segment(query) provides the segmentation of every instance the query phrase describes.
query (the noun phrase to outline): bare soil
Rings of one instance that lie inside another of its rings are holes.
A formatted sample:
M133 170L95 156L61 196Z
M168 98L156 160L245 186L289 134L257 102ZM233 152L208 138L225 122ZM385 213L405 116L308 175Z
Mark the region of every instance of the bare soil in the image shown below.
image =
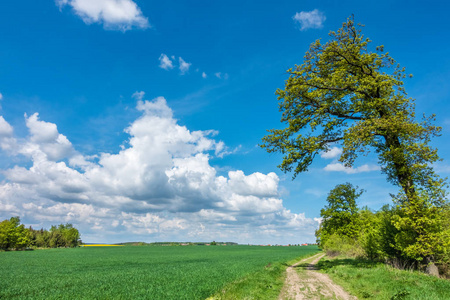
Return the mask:
M335 299L352 300L357 298L348 294L341 286L337 285L325 274L316 271L316 263L326 254L320 253L314 256L304 259L287 268L287 274L284 286L279 296L278 300L296 299ZM298 272L300 268L305 269L300 272Z

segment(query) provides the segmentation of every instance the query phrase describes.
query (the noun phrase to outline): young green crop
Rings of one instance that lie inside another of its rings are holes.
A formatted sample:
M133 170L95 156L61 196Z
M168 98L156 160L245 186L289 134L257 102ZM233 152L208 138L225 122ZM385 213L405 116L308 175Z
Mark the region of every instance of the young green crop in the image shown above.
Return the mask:
M318 247L268 247L246 246L218 246L214 247L200 246L172 247L154 246L126 247L92 247L69 249L56 249L0 253L0 298L13 299L31 298L36 299L144 299L204 299L216 293L229 283L264 269L267 265L287 261L316 252Z

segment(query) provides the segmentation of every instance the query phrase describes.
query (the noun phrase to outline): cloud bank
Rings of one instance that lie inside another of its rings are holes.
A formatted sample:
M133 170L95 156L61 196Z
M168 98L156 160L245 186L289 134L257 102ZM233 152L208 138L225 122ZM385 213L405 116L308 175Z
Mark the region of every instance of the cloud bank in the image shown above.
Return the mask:
M1 171L5 179L0 184L0 217L7 218L13 215L19 215L29 224L40 226L56 222L71 222L80 228L85 241L106 241L113 242L133 239L149 241L162 240L228 240L246 243L299 243L298 236L307 236L306 241L313 242L317 220L306 218L304 214L291 212L284 207L278 191L279 177L274 173L264 174L260 173L246 174L240 170L233 171L220 175L210 163L210 158L220 157L228 151L224 143L213 138L218 133L214 130L191 131L184 126L179 125L165 99L161 97L149 101L143 100L144 92L135 92L134 97L138 100L136 107L142 114L124 130L129 136L125 146L119 153L101 153L88 157L77 151L66 136L60 133L56 125L39 119L37 112L30 116L24 115L29 134L26 138L15 137L13 127L0 115L0 146L4 153L21 158L27 162Z
M142 12L135 2L131 0L56 0L56 3L59 7L61 9L66 6L70 6L73 10L86 24L97 23L103 24L105 29L120 30L125 31L134 28L139 28L144 29L150 27L150 25L147 18L143 16Z

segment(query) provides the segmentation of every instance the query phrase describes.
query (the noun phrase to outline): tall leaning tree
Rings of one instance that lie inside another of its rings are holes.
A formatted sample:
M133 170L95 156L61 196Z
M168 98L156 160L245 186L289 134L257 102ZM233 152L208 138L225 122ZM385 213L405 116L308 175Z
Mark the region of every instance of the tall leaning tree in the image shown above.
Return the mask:
M312 44L304 57L304 63L286 71L291 75L285 83L285 89L276 90L282 115L281 121L286 124L286 128L269 130L269 134L263 138L262 147L269 152L281 152L284 156L280 168L287 173L293 171L294 177L299 173L307 170L317 154L328 150L335 145L341 145L343 150L339 160L347 167L352 167L358 155L364 155L372 150L377 154L382 172L386 174L388 181L401 187L407 202L418 196L418 189L425 192L436 201L442 203L444 195L444 182L433 170L431 164L439 160L437 150L432 148L429 144L431 138L439 135L441 128L433 125L434 115L417 122L415 114L414 99L407 97L402 81L406 76L405 71L380 45L371 51L371 41L360 33L362 25L355 25L353 17L350 17L337 32L330 32L330 40L324 44L318 40Z

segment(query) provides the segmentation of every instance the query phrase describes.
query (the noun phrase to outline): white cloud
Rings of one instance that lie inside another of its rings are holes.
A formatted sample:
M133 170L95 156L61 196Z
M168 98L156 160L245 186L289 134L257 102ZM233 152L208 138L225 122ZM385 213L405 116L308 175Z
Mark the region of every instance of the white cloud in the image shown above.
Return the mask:
M348 174L352 174L366 172L376 171L380 170L380 167L375 165L371 165L365 164L356 168L349 168L340 163L331 163L333 164L328 164L324 169L325 171L338 172L344 172Z
M266 175L258 172L245 176L244 172L239 170L240 171L230 171L228 174L229 179L228 186L236 193L242 195L255 195L263 197L274 197L278 196L278 185L279 179L277 175L272 172Z
M303 11L299 13L296 13L293 17L294 20L300 24L300 30L306 30L310 28L321 28L323 27L323 23L326 19L325 15L317 9L312 10L314 11L308 11L310 12Z
M80 18L81 17L86 24L97 23L102 23L105 29L116 29L126 31L135 27L144 29L150 27L148 20L142 13L142 12L135 2L131 0L56 0L56 3L61 9L68 4Z
M136 92L132 94L132 97L137 100L140 101L142 101L145 94L145 92L143 91L139 91L141 92L136 91Z
M220 79L222 79L222 78L226 80L230 77L229 76L228 73L217 72L213 74L216 75L214 76Z
M327 151L320 154L321 157L326 159L330 159L338 157L342 152L342 149L341 149L337 147L333 147Z
M67 138L59 132L55 124L39 120L37 113L25 118L30 135L26 138L18 139L15 154L24 154L30 161L2 171L6 179L0 183L0 218L8 218L10 214L22 216L24 222L46 226L55 222L72 222L81 229L84 241L125 241L132 236L137 240L231 240L239 242L273 242L298 243L298 232L308 232L306 241L314 241L313 233L318 222L284 209L278 190L279 177L274 173L263 174L258 172L246 175L240 170L228 172L227 176L219 176L216 169L210 164L210 158L226 151L224 143L213 138L218 132L213 130L191 131L184 126L179 125L165 99L161 96L151 101L143 100L144 92L133 93L137 100L137 109L143 114L124 130L129 136L126 146L118 153L98 153L95 160L77 152ZM0 126L4 137L13 138L13 128L1 117Z
M207 74L204 72L202 72L202 78L206 79L207 78Z
M16 140L13 136L13 127L2 117L4 116L0 116L0 148L6 151L13 151L16 147Z
M13 129L11 125L7 122L6 121L3 117L4 116L0 116L0 137L8 137L12 136L13 132Z
M190 63L185 62L180 56L179 59L179 69L181 74L184 75L187 71L188 73L189 69L192 64Z
M67 137L59 133L55 124L42 121L39 120L38 113L36 113L26 119L26 126L28 127L30 134L30 142L23 147L21 153L27 155L33 156L37 157L44 153L48 159L54 161L60 160L63 158L69 157L74 151L70 142Z
M166 54L161 54L159 58L160 63L159 67L166 70L174 69L173 62Z

